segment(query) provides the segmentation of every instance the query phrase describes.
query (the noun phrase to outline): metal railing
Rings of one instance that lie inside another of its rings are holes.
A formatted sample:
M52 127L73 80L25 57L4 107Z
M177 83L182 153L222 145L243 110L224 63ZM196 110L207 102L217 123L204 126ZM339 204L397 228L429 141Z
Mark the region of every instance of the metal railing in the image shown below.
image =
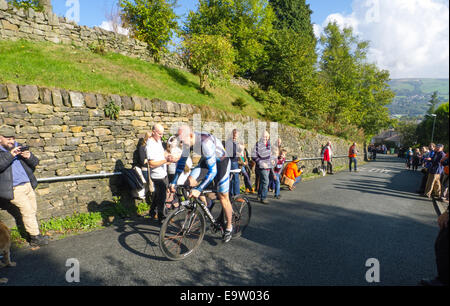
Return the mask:
M60 181L69 181L85 179L107 178L110 177L119 175L123 174L120 172L117 172L113 173L103 173L86 175L70 176L53 177L49 178L43 178L37 179L38 184L39 183L44 183Z
M69 176L63 176L57 177L43 178L37 179L38 184L39 183L46 183L64 181L73 181L78 180L91 179L106 178L115 176L122 175L122 172L107 173L101 172L102 173L94 174L83 175ZM300 161L307 161L322 160L322 157L315 157L311 158L301 158ZM334 156L333 158L335 159L340 158L348 158L348 156ZM293 160L286 160L286 162L290 162Z

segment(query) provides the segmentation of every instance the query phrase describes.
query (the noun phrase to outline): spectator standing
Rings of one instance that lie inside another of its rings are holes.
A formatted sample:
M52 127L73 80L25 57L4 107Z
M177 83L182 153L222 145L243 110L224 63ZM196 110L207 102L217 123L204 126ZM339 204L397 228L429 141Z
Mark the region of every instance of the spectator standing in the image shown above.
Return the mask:
M269 192L274 192L275 194L276 182L276 178L274 170L277 164L277 161L281 151L282 150L281 145L281 139L278 139L278 143L277 147L273 150L273 155L272 153L273 158L271 160L272 165L271 170L269 176Z
M413 157L414 154L411 147L409 147L406 153L406 165L407 169L411 169L412 165Z
M349 170L351 173L352 169L352 164L354 164L354 171L357 172L357 153L358 155L357 147L356 143L353 143L349 150Z
M327 166L326 168L327 170L327 174L329 174L333 175L333 167L332 162L333 154L331 142L328 142L324 150L324 155L323 160L327 162Z
M25 229L29 236L29 242L32 247L44 246L48 244L48 237L40 234L37 218L37 207L36 196L34 190L38 185L37 180L34 175L34 171L39 163L39 159L27 148L19 144L15 140L15 133L14 129L8 126L0 126L0 199L8 201L19 209Z
M422 163L423 167L422 172L423 176L422 177L421 184L417 193L422 194L426 193L425 192L425 188L427 183L429 173L429 169L431 165L428 159L433 157L435 153L434 151L435 147L435 143L431 143L428 148L424 148L424 152L422 160Z
M176 136L173 136L168 139L167 144L167 153L171 155L171 156L175 158L175 162L174 163L170 163L167 167L168 175L168 181L171 182L175 176L176 168L176 162L180 159L182 152L182 150L179 144Z
M244 145L241 145L241 154L239 158L240 165L241 169L241 173L244 178L244 182L246 190L246 193L251 193L253 188L251 182L251 170L249 165L249 161L248 152Z
M441 162L444 168L444 171L442 181L442 192L441 196L440 201L444 201L448 202L449 200L448 188L449 186L449 153L447 153L445 157Z
M320 171L321 171L323 176L325 176L326 172L325 162L324 158L324 154L326 146L327 145L322 145L321 148L321 154L320 152L321 160L321 167Z
M182 151L180 144L176 136L171 136L167 142L167 154L171 156L174 162L170 163L167 167L168 177L168 182L172 182L175 176L176 170L176 164L181 157ZM167 191L165 204L168 209L173 208L178 208L179 206L178 200L174 193L171 192L169 187ZM178 184L181 185L186 181L191 169L193 165L192 162L192 158L188 157L184 171L179 177Z
M239 133L238 129L234 129L229 139L225 143L225 147L227 154L230 159L231 165L231 170L239 170L239 157L242 153L240 144L238 143ZM230 182L230 196L232 197L240 194L240 173L232 173L231 176L232 178Z
M258 171L259 175L258 202L259 201L264 204L268 204L267 197L269 181L269 177L272 166L271 160L272 158L271 154L270 135L266 130L263 136L256 144L252 151L252 157L256 163L256 171Z
M368 152L369 152L371 157L369 158L374 161L376 160L376 158L377 154L376 149L374 144L370 144L368 148Z
M443 151L443 144L438 144L435 148L435 153L432 158L426 158L431 163L429 168L427 182L424 195L429 198L431 198L434 192L437 198L440 198L441 192L441 186L440 179L443 172L444 168L441 162L441 160L445 157L445 153Z
M414 151L412 163L412 169L415 171L417 171L420 164L421 154L419 148L416 148Z
M147 143L151 136L151 132L147 132L144 137L139 139L138 144L133 156L133 167L143 182L145 187L141 190L132 190L131 193L135 198L145 199L150 204L149 193L153 193L153 183L149 176L149 169L146 149Z
M283 149L280 153L282 153L278 156L276 164L273 170L274 174L275 186L275 196L276 200L281 198L280 191L281 181L281 177L285 162L286 162L286 155L287 151Z
M154 190L150 212L150 217L155 220L156 214L160 225L164 219L164 215L163 211L166 200L166 191L168 186L167 173L167 164L170 164L167 160L167 154L164 149L162 142L162 138L164 134L164 129L161 124L156 124L152 129L152 137L149 138L146 148L150 169L150 176L154 185Z

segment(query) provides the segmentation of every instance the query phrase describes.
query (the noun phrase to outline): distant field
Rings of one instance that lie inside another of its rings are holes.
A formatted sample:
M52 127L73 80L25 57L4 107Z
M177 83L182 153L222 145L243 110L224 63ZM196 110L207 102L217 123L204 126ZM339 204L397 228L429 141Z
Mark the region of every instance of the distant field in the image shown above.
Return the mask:
M440 96L445 96L448 100L449 92L449 79L428 79L425 78L421 79L395 79L390 82L391 88L396 91L407 90L418 94L420 93L427 94L431 94L435 91L439 91L438 92Z
M113 53L100 55L87 50L68 45L22 41L0 41L0 83L30 84L48 87L69 89L77 91L107 94L116 94L124 96L138 96L148 98L158 98L180 103L196 105L206 105L229 112L240 113L254 117L258 117L258 112L263 112L263 107L248 94L244 88L232 85L225 85L212 88L208 88L208 95L204 95L199 92L199 81L197 77L187 72L154 64ZM242 112L231 104L239 97L243 98L249 104Z
M439 95L446 96L448 100L449 92L449 80L447 79L422 79L422 81L423 85L421 87L422 91L428 93L433 93L434 91L438 91Z
M430 101L432 93L436 91L438 92L438 97L441 103L443 103L449 100L449 79L427 79L395 79L390 82L391 88L396 92L396 96L392 104L388 106L392 115L404 115L412 117L423 116L429 108L428 102Z

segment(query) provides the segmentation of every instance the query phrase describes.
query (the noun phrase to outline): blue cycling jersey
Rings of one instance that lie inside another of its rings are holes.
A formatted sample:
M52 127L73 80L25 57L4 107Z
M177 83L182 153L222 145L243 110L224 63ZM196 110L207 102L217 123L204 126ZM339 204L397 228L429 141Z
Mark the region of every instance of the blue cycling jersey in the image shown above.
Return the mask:
M207 172L206 176L203 180L195 189L202 191L212 182L217 174L217 163L220 159L226 155L225 150L220 140L214 136L210 134L206 133L201 133L195 132L195 143L193 147L193 152L201 156L206 163L207 167ZM182 156L178 162L176 169L175 176L171 184L176 185L179 175L183 172L188 158L190 153L191 147L187 145L183 145L183 149Z

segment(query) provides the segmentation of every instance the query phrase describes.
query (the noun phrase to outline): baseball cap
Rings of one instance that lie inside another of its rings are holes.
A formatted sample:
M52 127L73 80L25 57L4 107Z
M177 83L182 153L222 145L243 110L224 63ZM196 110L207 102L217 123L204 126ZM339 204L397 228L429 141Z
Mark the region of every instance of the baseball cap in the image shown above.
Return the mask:
M0 128L0 135L7 138L12 137L16 138L15 137L15 129L13 127L5 125L1 125Z
M442 148L445 146L442 144L437 144L436 147L438 148Z

